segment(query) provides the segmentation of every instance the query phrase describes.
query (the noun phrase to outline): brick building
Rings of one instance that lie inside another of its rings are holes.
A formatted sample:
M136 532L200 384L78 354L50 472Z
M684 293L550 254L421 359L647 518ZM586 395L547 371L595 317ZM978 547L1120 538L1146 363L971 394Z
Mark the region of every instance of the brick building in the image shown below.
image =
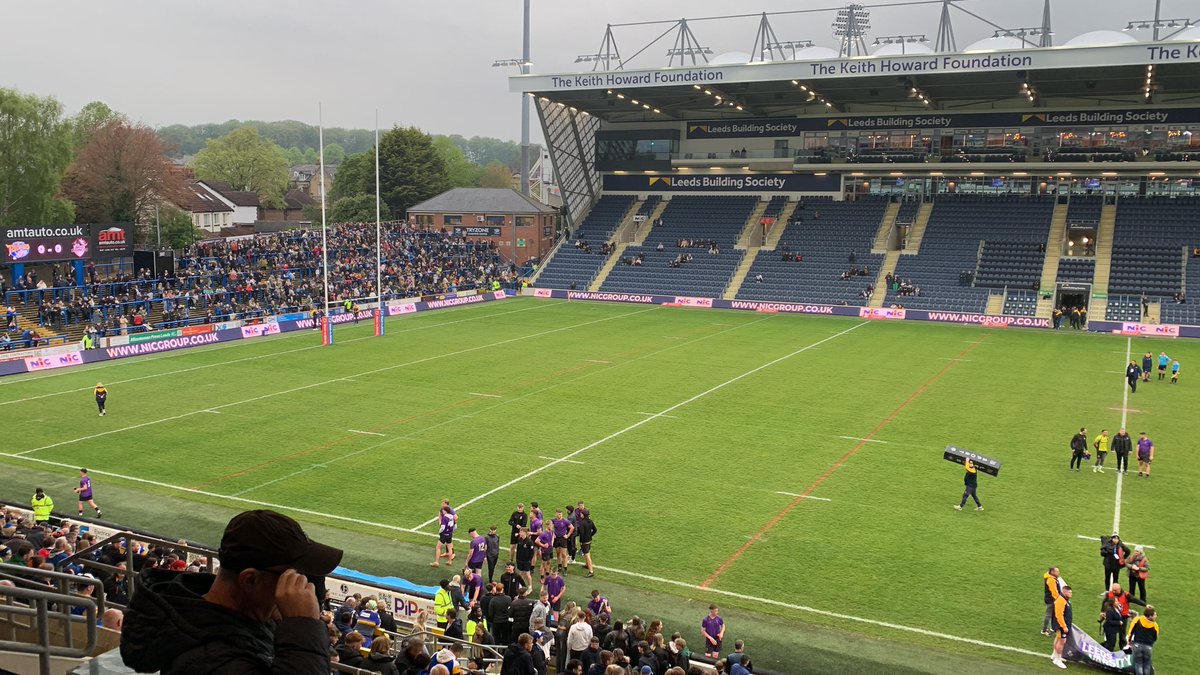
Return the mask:
M532 258L544 258L554 246L558 211L524 196L512 189L481 188L455 188L407 209L409 224L427 226L454 232L471 240L495 242L501 254L520 264Z

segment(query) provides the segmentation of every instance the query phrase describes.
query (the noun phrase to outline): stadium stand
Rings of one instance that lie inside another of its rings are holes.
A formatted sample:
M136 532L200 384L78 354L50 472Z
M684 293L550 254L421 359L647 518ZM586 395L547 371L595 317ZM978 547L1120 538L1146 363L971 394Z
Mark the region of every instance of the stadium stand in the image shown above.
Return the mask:
M627 248L621 261L608 276L601 287L601 291L708 297L720 297L740 263L744 253L733 248L755 207L760 201L758 197L692 196L677 196L670 200L660 218L661 222L653 226L642 245ZM689 255L693 258L672 267L673 262ZM718 254L710 253L710 243L720 250ZM628 264L640 258L642 264ZM688 247L681 247L680 243L690 243Z
M537 284L542 287L566 289L573 287L585 291L602 267L607 257L601 251L602 245L610 241L624 217L635 202L635 197L628 195L604 195L597 201L576 232L572 233L571 240L563 244L547 264L538 279ZM639 209L639 213L650 214L654 207L648 199ZM578 242L584 242L588 248L576 247ZM659 198L655 195L655 206Z
M1036 289L1040 278L1044 256L1044 242L1022 241L997 241L989 240L984 242L974 283L977 287L1027 289Z
M155 278L146 269L102 279L98 272L89 271L87 285L7 291L5 301L22 317L72 340L80 339L89 327L101 336L307 310L322 302L320 229L300 229L242 239L202 241L188 248L177 260L176 271ZM391 223L383 230L383 298L392 299L491 287L493 283L513 284L517 268L501 259L493 243L467 241L447 233ZM329 229L330 301L375 296L375 224L341 224Z
M1067 282L1090 283L1093 278L1095 267L1095 259L1091 257L1064 257L1060 258L1056 279L1057 283Z
M902 256L895 274L920 289L919 294L902 296L889 289L886 304L900 304L906 307L983 313L989 296L986 291L964 285L964 272L976 272L983 242L1008 242L1019 246L1020 257L1028 257L1027 247L1036 253L1038 244L1046 241L1054 205L1051 198L962 195L938 197L917 256ZM1037 281L1040 268L1025 286Z
M808 302L826 304L865 305L869 299L861 293L874 282L883 256L870 254L871 245L887 205L886 199L868 199L842 202L824 198L806 198L803 202L804 208L797 208L781 237L775 251L760 251L737 295L738 299L768 301ZM852 267L867 270L863 276L840 277ZM849 262L851 253L855 255L855 263ZM755 281L760 274L763 282Z
M1038 292L1031 290L1010 290L1006 295L1003 307L1003 313L1007 315L1020 316L1035 316L1038 302Z
M1184 292L1184 270L1189 248L1200 236L1200 198L1145 198L1125 197L1119 202L1114 233L1111 273L1109 286L1110 300L1106 316L1111 320L1137 320L1141 315L1140 296L1145 295L1153 302L1163 301L1167 309L1178 293ZM1136 316L1131 319L1127 301L1115 308L1113 295L1135 296ZM1173 310L1172 316L1180 314Z

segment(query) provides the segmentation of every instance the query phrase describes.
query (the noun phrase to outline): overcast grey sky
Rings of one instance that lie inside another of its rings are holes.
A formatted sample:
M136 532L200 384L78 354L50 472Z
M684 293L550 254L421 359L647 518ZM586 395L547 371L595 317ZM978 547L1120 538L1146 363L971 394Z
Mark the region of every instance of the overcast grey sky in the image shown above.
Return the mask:
M340 2L307 0L26 0L6 4L0 43L0 86L57 97L72 113L91 100L101 100L129 116L155 126L246 119L317 121L317 101L323 101L326 125L370 128L378 107L381 125L411 124L434 133L519 137L519 96L508 93L507 78L515 69L490 67L494 59L520 56L522 0L344 0ZM842 0L533 0L533 72L562 72L586 68L573 62L577 55L597 52L606 24L841 6ZM1154 0L1053 0L1056 43L1097 28L1122 28L1130 20L1153 16ZM871 37L907 33L936 34L939 5L873 8ZM751 51L758 19L693 23L697 38L716 52ZM1040 25L1043 0L959 0L963 7L1008 27ZM779 40L809 39L833 47L829 14L798 14L771 19ZM622 56L630 56L667 26L616 29ZM992 35L993 28L958 12L954 23L959 47ZM659 42L630 66L665 66L667 43ZM1165 18L1200 12L1194 0L1163 0Z

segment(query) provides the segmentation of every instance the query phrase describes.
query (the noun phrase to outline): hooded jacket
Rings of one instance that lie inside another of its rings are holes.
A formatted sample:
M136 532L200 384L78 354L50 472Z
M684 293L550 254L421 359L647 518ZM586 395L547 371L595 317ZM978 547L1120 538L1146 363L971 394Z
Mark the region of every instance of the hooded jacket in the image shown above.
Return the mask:
M125 665L141 673L159 672L163 675L197 675L217 672L230 675L328 675L330 667L327 631L320 620L300 617L284 619L276 625L264 624L203 599L201 595L210 589L216 577L208 574L178 574L172 579L144 584L139 582L124 619L120 652Z

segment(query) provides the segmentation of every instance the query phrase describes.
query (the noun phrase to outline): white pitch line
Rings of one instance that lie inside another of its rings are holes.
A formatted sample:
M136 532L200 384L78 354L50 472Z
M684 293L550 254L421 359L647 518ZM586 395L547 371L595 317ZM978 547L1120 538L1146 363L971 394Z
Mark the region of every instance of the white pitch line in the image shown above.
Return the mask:
M565 460L565 462L580 465L584 465L585 463L580 461L574 460ZM556 458L551 457L547 456L538 456L538 458L549 460L555 460Z
M221 414L220 411L216 410L208 409L210 410L206 410L202 411L202 412L210 414Z
M347 432L354 433L382 437L386 437L386 435L382 433L361 430L353 429L348 429Z
M589 359L585 359L585 361L590 363L605 364L609 364L610 362L611 361L603 360Z
M828 611L767 598L762 598L683 582L610 567L596 565L594 569L688 589L692 591L709 593L834 618L942 639L1037 657L1048 657L1043 653L914 627ZM92 474L112 477L138 483L283 511L289 511L312 516L324 520L334 520L370 526L377 529L383 529L434 538L437 534L383 523L319 512L307 509L209 492L131 476L99 470L89 470ZM73 470L76 465L30 457L19 457L23 460ZM0 456L18 457L9 453L0 453Z
M217 362L110 382L109 387L122 384L235 364L321 348L323 345L310 345L303 347L226 361ZM94 370L103 367L143 363L190 354L202 353L240 346L246 346L245 342L236 341L197 350L189 349L150 358L139 358L135 360L116 359L96 364L86 370ZM394 335L472 321L553 306L553 304L539 304L539 305L508 311L425 325L393 331L388 335ZM0 406L42 399L67 394L91 391L91 386L0 402ZM0 380L0 385L22 383L66 374L79 373L78 369L63 369L55 372L32 378L7 378ZM277 336L267 336L270 341L306 335L308 331L294 331ZM374 335L338 341L340 345L374 338ZM439 312L464 309L471 306L451 308ZM261 344L260 340L253 344Z
M459 511L468 506L537 474L557 464L571 459L576 456L636 429L654 420L763 370L846 334L870 323L864 321L838 333L820 340L763 364L727 380L704 391L606 436L564 456L532 470L497 487L464 502L458 507ZM421 529L437 521L437 516L419 525L415 529Z
M501 395L482 393L476 392L468 392L468 395L474 396L485 397L498 398L502 398Z
M877 443L886 444L889 442L881 440L857 437L843 435L838 438L849 440L853 440Z
M777 491L776 494L781 495L799 498L809 499L828 502L831 502L832 500L828 498L817 497L809 495L807 496L800 494L782 491Z
M1116 481L1113 526L1112 533L1119 533L1121 511L1123 480L1123 473L1118 472ZM1120 427L1125 429L1127 421L1128 407L1129 388L1123 380L1121 383L1123 395L1121 423ZM1130 361L1131 353L1131 337L1127 337L1127 347L1125 357L1126 362Z
M1156 547L1152 545L1138 544L1132 542L1122 541L1122 542L1132 547L1140 546L1147 549L1155 549ZM1077 535L1078 540L1079 539L1091 541L1097 541L1102 538L1097 536L1081 535Z
M638 411L636 414L646 416L659 417L671 419L679 419L678 416L670 415L666 415L659 413L654 413Z
M63 441L17 453L16 456L23 456L31 453L71 444L179 419L200 413L241 405L310 389L341 381L346 378L334 378L332 379L270 393L255 397L198 410L131 426L107 431L71 440ZM491 348L590 325L655 310L657 306L649 308L580 323L496 342L432 356L361 372L350 377L359 377L379 373L449 357Z

